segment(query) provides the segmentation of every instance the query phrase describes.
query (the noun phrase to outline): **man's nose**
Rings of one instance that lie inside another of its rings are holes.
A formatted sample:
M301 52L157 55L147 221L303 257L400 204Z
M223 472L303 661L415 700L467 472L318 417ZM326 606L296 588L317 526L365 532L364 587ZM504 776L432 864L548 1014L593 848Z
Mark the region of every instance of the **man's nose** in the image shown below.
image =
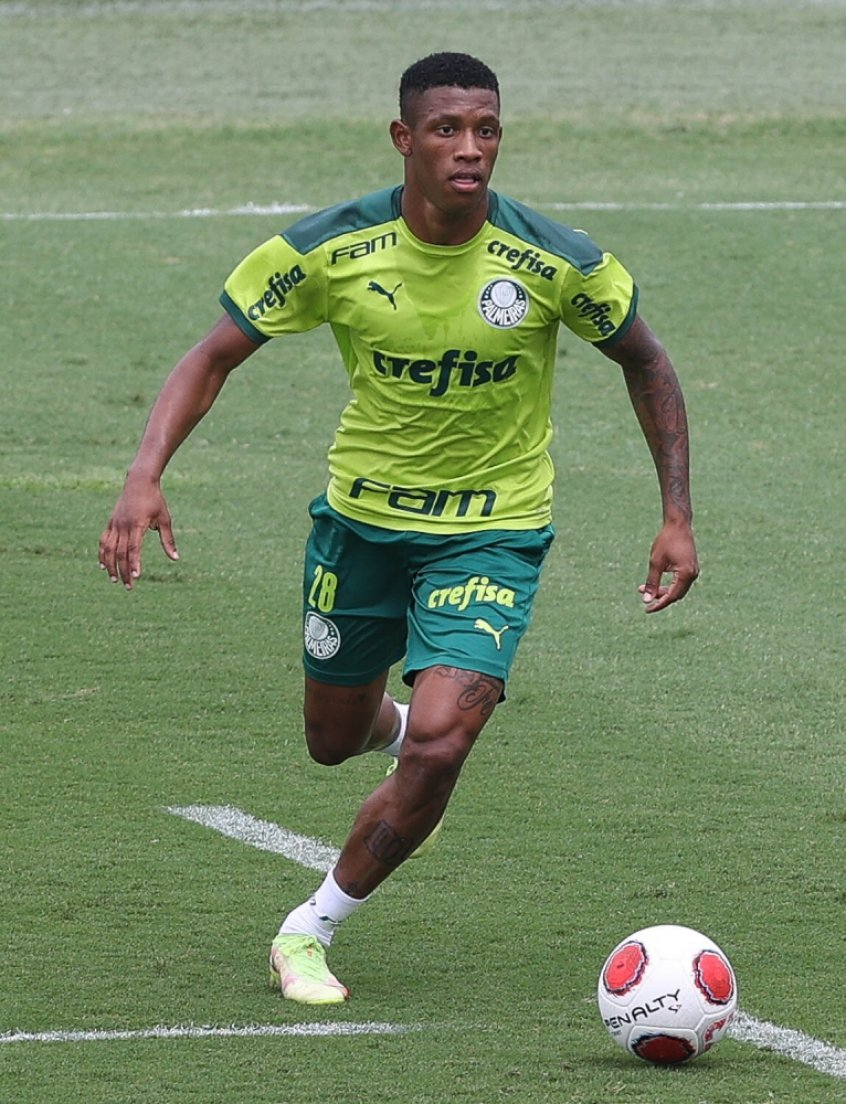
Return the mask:
M458 144L457 155L466 160L477 160L481 158L482 153L474 130L467 130L461 132L460 140Z

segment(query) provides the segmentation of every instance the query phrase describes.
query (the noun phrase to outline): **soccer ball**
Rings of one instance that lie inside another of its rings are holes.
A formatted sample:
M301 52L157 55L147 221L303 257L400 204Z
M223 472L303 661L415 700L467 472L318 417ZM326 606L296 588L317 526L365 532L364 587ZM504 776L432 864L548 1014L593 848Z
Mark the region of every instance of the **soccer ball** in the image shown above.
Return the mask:
M726 955L711 939L689 928L675 925L660 925L636 931L613 948L603 967L598 982L598 1006L605 1026L618 1045L641 1059L660 1064L677 1064L696 1057L708 1050L724 1036L735 1013L737 1004L737 984L733 969Z

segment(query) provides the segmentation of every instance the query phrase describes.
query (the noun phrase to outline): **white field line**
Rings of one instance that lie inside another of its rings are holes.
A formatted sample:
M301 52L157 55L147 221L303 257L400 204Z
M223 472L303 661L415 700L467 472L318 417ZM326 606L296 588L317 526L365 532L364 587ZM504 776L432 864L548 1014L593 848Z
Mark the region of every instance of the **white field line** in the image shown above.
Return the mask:
M120 211L112 210L48 212L0 212L0 221L10 222L91 221L119 221L271 216L305 213L317 210L313 205L298 203L283 203L260 204L249 203L229 208L190 208L172 211ZM846 211L846 201L835 200L805 201L757 201L678 203L556 202L535 204L539 207L554 211L637 212L723 212Z
M204 208L191 208L174 211L111 211L107 210L71 212L3 212L0 217L4 221L106 221L207 218L249 216L284 215L309 212L316 209L308 204L274 203L266 205L248 203L226 209Z
M0 1044L31 1043L65 1043L218 1038L341 1037L369 1035L396 1035L419 1030L419 1026L411 1026L374 1022L331 1022L281 1025L211 1026L184 1025L176 1026L158 1025L151 1028L131 1030L103 1030L28 1032L9 1032L0 1034ZM835 1078L846 1079L846 1052L803 1034L739 1013L730 1030L730 1035L737 1040L797 1061Z
M839 1079L846 1079L846 1051L797 1031L751 1017L740 1011L729 1029L730 1036L739 1041L802 1063L820 1072Z
M257 819L237 808L229 806L190 805L166 807L167 812L216 831L228 837L262 850L280 854L304 867L326 873L333 867L339 855L338 849L312 838L299 835L270 822Z
M334 865L339 852L321 841L298 835L270 822L259 820L232 806L167 806L166 811L219 832L226 836L263 850L275 852L311 869L326 871ZM797 1061L832 1077L846 1079L846 1051L799 1032L757 1019L739 1011L729 1031L734 1039ZM1 1036L0 1041L8 1041Z
M555 202L540 205L552 210L579 210L623 212L647 211L786 211L827 210L846 210L846 201L834 200L810 201L738 201L685 203L647 203L633 204L609 202L593 202L589 201L573 203Z
M29 1032L11 1032L0 1034L0 1044L25 1043L66 1043L160 1039L178 1039L292 1037L313 1037L375 1035L395 1035L420 1029L416 1027L374 1022L307 1023L285 1025L201 1026L191 1024L179 1026L158 1025L150 1028L134 1030L104 1030Z

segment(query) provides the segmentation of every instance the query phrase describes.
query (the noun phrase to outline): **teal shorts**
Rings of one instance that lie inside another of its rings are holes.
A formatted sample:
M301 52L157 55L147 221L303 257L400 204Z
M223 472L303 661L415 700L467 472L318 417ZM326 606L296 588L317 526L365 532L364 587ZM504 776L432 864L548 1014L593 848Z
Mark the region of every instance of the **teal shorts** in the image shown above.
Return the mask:
M313 526L307 543L304 574L304 666L309 677L324 683L353 686L367 684L405 656L403 680L411 686L417 672L433 666L451 666L493 676L506 682L518 645L529 624L542 564L555 534L551 525L537 530L487 530L466 534L437 534L394 531L357 522L338 514L321 495L309 505Z

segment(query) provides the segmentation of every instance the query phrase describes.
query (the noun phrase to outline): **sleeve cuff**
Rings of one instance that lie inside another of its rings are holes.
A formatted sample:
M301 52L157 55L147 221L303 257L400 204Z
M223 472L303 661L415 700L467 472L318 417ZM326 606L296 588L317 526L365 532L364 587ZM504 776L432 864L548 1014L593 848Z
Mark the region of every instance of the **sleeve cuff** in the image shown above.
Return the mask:
M270 340L269 336L258 330L246 317L240 308L224 289L220 296L219 300L224 309L243 333L252 341L257 344L264 344Z

